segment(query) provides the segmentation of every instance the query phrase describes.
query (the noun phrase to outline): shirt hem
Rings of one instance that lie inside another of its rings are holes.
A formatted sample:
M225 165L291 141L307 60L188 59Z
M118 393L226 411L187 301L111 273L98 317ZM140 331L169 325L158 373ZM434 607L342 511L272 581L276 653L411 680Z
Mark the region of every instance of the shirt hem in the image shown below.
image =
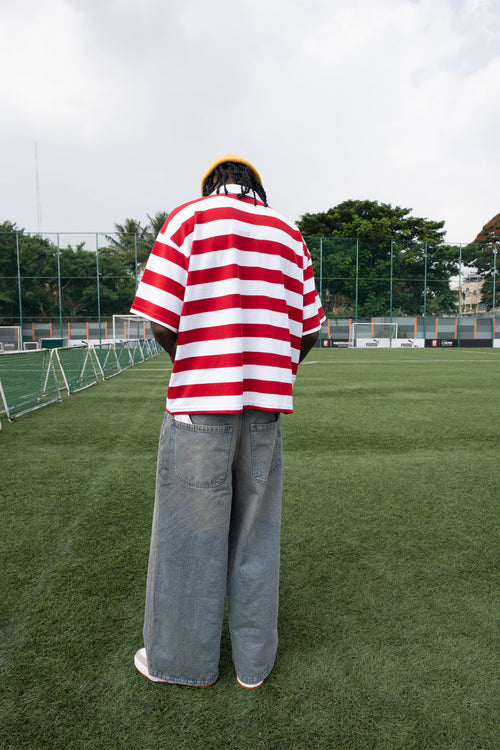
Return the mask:
M131 308L130 313L135 315L146 319L172 331L174 333L178 334L178 329L171 325L161 320L150 315L133 308Z
M236 409L230 410L226 409L210 410L205 410L195 409L188 411L184 410L180 411L172 411L166 408L165 412L173 416L184 414L237 414L249 409L263 411L284 413L285 414L292 414L294 409L264 407L251 405L246 405L241 409Z

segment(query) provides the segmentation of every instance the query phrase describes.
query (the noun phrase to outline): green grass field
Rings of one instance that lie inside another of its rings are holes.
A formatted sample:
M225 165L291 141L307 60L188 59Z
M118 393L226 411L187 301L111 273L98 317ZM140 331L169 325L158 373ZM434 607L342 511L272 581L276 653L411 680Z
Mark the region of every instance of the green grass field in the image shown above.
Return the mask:
M283 418L285 467L280 610L280 645L275 669L261 690L245 691L236 685L227 627L223 631L220 679L207 691L149 683L134 670L133 655L140 646L158 439L170 364L166 354L8 425L0 433L1 477L1 657L0 744L1 749L251 750L306 749L496 750L500 747L499 618L500 350L486 349L384 351L315 349L300 369L295 389L295 414Z

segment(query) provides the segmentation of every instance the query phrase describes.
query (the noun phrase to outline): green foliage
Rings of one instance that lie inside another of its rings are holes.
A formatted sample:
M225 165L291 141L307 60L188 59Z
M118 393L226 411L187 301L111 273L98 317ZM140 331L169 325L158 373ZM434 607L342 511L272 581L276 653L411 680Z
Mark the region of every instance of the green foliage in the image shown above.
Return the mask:
M53 278L57 276L57 248L49 241L37 235L29 236L22 230L18 230L14 222L5 221L0 226L0 318L8 321L17 318L19 310L17 247L19 246L19 255L22 280L22 294L23 314L30 317L49 317L55 315L57 310L57 301L54 297Z
M303 234L330 237L344 237L371 240L383 240L392 239L408 243L415 241L440 243L444 236L444 221L438 222L410 216L411 209L394 207L389 204L366 200L347 200L324 213L304 214L299 221L298 225Z
M19 263L21 275L21 295L23 318L28 319L48 319L58 317L61 308L63 317L98 317L97 286L97 269L96 254L86 250L83 244L75 248L69 246L59 249L59 262L61 281L61 299L59 303L58 272L58 247L49 240L38 235L30 236L22 230L17 230L17 240L19 244ZM135 278L121 256L109 248L99 249L99 286L101 315L108 316L121 313L127 313L135 292ZM5 230L8 223L3 223L0 228L0 319L7 323L18 318L19 306L16 230Z
M392 263L392 308L395 313L413 315L422 314L424 291L427 297L428 311L433 314L455 311L457 302L456 293L449 289L449 280L458 270L459 253L457 248L442 244L445 223L411 216L410 210L372 201L349 200L323 213L303 215L298 223L310 250L317 280L320 272L320 237L324 237L322 244L322 276L325 281L324 300L330 300L330 306L344 313L353 313L357 297L359 316L384 316L390 313L390 288ZM427 270L427 289L424 290L424 278Z
M23 319L39 320L57 318L61 313L64 318L82 317L87 318L97 317L99 311L102 316L128 313L135 293L136 251L138 267L145 263L158 232L169 215L165 212L157 212L154 217L148 216L150 223L144 227L134 219L126 219L123 224L116 224L116 234L107 236L110 246L99 249L98 264L95 252L87 250L83 242L75 248L70 245L58 249L57 245L40 235L27 234L24 229L19 229L14 222L6 221L0 224L0 321L6 324L16 324L19 319L19 293L18 270L21 276L21 299ZM59 269L61 286L60 295L58 280Z
M61 263L63 316L74 317L96 317L98 313L98 292L96 255L79 246L75 249L71 247L65 248L61 253ZM99 291L101 315L127 314L135 292L135 278L122 257L111 248L101 248L99 252Z
M113 235L106 235L106 239L110 242L110 245L122 259L131 270L135 269L136 258L139 265L145 262L149 255L151 248L151 238L147 227L143 227L137 220L128 218L123 224L115 224L116 233Z
M148 236L152 244L156 238L158 234L167 220L169 214L165 211L158 211L152 218L149 214L147 215L150 223L150 227L148 230Z

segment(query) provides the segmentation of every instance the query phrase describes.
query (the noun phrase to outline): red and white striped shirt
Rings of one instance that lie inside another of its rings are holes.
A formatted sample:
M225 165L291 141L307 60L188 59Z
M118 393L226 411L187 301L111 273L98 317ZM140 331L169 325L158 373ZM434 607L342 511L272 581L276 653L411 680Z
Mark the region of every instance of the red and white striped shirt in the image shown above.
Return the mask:
M227 186L229 194L214 194L182 205L171 212L153 247L130 311L177 332L177 350L167 394L167 410L171 413L233 413L248 408L285 412L292 412L292 388L297 371L302 336L318 330L325 318L315 286L310 255L297 227L258 200L255 207L253 197L237 198L240 186Z

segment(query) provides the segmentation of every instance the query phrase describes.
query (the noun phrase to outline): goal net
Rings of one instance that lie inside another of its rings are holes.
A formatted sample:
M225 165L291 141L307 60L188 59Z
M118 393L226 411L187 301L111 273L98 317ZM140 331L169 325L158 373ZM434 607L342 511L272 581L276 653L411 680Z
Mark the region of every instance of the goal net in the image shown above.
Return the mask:
M22 342L21 327L19 326L0 326L0 351L21 351L23 348Z
M349 340L349 346L361 348L375 348L392 347L398 335L398 323L392 323L356 322L351 324Z
M137 315L113 315L113 341L142 340L151 337L150 321Z

